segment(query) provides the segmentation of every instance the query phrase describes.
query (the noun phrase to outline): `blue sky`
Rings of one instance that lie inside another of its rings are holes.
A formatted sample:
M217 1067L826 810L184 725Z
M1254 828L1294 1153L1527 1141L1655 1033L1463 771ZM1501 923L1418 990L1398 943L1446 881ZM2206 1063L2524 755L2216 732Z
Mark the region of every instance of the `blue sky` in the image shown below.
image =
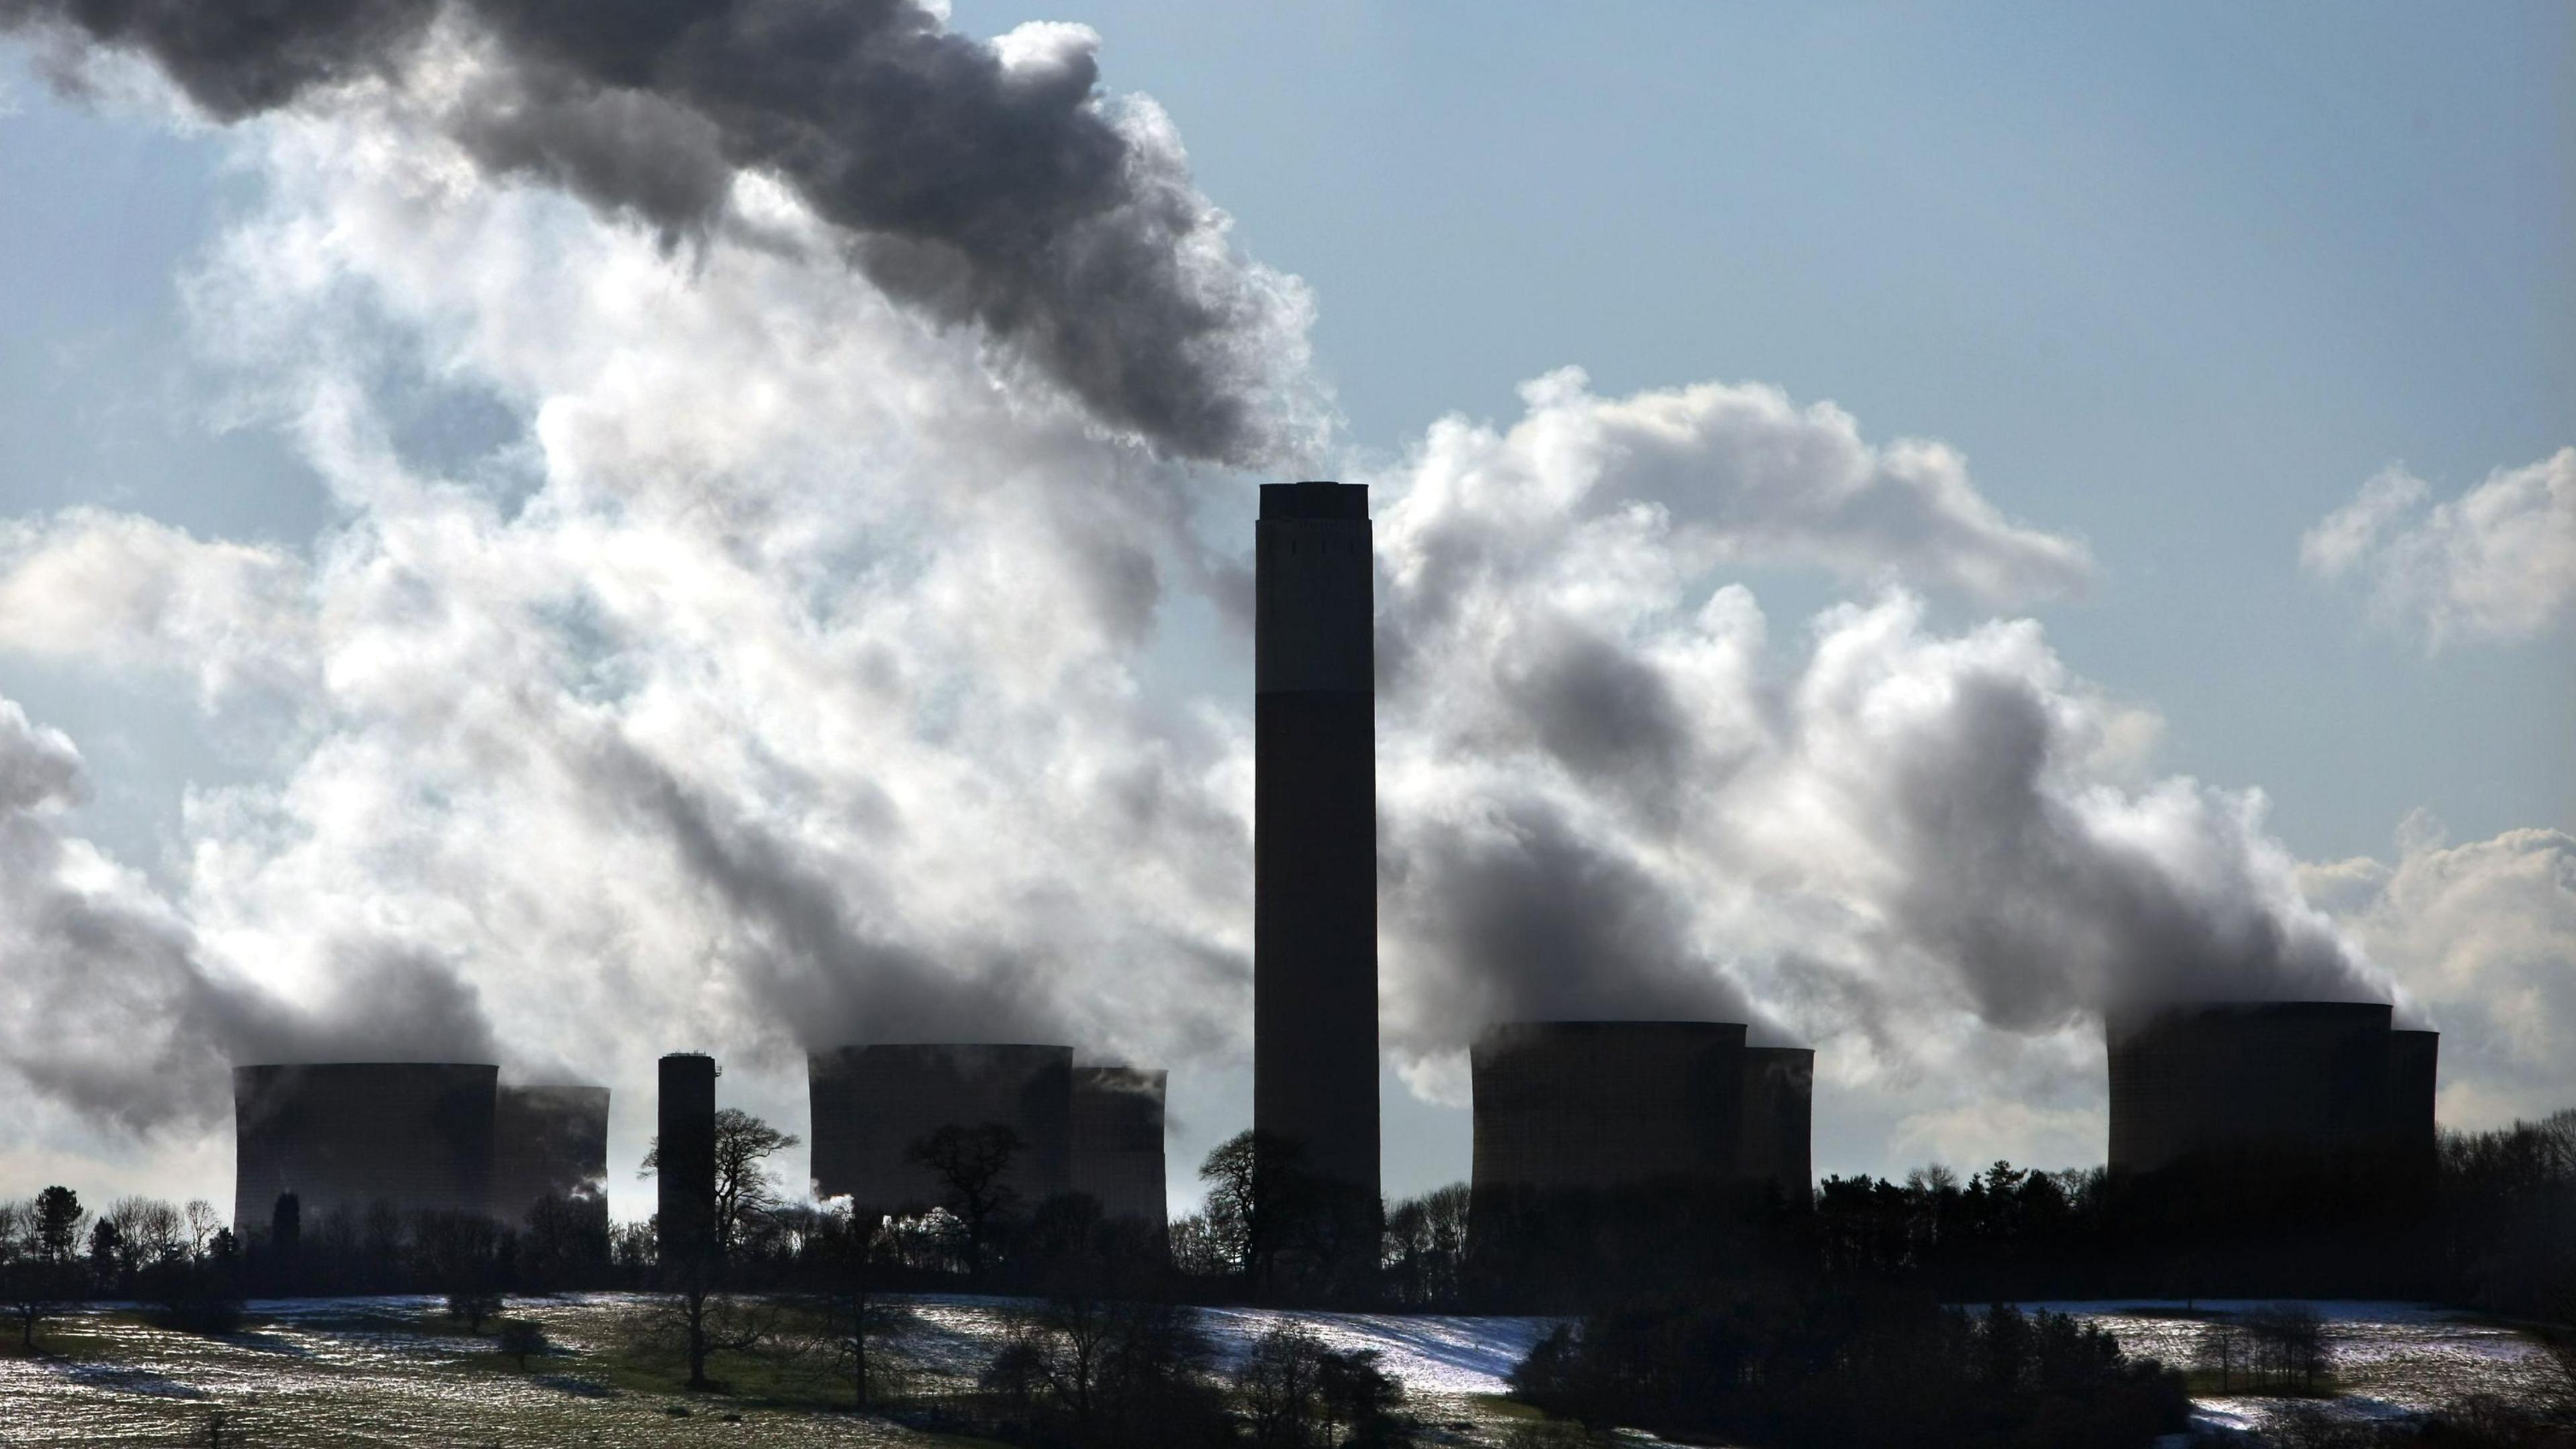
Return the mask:
M2576 633L2562 611L2538 628L2440 643L2301 563L2301 538L2394 464L2447 500L2576 444L2576 12L2562 5L2171 7L2127 17L2041 6L1975 9L1369 5L1186 6L1090 0L1070 14L959 0L952 26L985 37L1038 17L1094 26L1107 91L1152 95L1177 125L1197 187L1234 217L1236 246L1312 288L1314 360L1344 423L1333 451L1351 476L1415 477L1429 426L1449 413L1508 429L1527 379L1579 365L1599 398L1702 382L1761 383L1848 410L1866 439L1935 438L1964 453L1975 490L2015 523L2085 545L2097 566L2080 597L2015 601L2086 687L2163 721L2152 771L2265 794L2270 831L2297 861L2400 860L2431 819L2461 845L2576 828ZM160 102L63 100L7 47L0 86L0 525L95 506L307 562L368 509L269 390L282 372L228 354L230 312L186 298L227 271L223 243L292 209L293 158L244 129L175 122ZM78 745L90 793L66 826L147 875L211 940L255 914L202 876L217 786L298 794L262 726L60 651L0 648L0 694ZM424 345L370 401L414 467L467 472L509 452L545 396ZM1844 1083L1821 1089L1820 1170L1893 1170L1911 1153L1980 1149L1975 1111ZM1168 607L1147 691L1187 707L1249 692L1249 672L1203 599ZM1815 612L1873 591L1791 557L1703 564L1698 585L1748 584L1784 647ZM1408 1096L1390 1065L1390 1186L1413 1190L1464 1170L1463 1112ZM0 1151L0 1163L101 1161L156 1183L208 1149L91 1130L70 1117ZM2555 1001L2576 1000L2565 900L2546 899L2505 952ZM1246 1086L1221 1051L1182 1072L1191 1147L1245 1109ZM2377 956L2466 951L2385 901L2345 924ZM2064 1122L1997 1143L2071 1154L2099 1092L2054 1084ZM1248 536L1249 492L1212 481L1196 527L1208 539ZM1998 607L1933 586L1922 593L1930 631L1970 631ZM443 321L364 321L434 337Z
M1322 299L1317 344L1359 441L1394 449L1441 412L1507 416L1519 380L1573 362L1609 392L1703 378L1764 380L1850 408L1874 434L1939 436L1967 452L1981 487L2012 515L2087 538L2104 568L2089 600L2049 611L2051 633L2088 674L2166 714L2179 768L2271 791L2284 835L2311 856L2379 851L2407 811L2430 808L2463 835L2576 817L2576 659L2570 643L2426 659L2358 628L2352 611L2299 576L2297 537L2393 460L2455 491L2567 445L2576 411L2576 18L2561 6L2172 7L2124 18L2052 8L1646 6L1611 17L1532 5L1105 6L1089 8L1114 82L1153 93L1182 122L1196 171L1260 257L1310 279ZM1006 29L1015 11L964 3L961 29Z

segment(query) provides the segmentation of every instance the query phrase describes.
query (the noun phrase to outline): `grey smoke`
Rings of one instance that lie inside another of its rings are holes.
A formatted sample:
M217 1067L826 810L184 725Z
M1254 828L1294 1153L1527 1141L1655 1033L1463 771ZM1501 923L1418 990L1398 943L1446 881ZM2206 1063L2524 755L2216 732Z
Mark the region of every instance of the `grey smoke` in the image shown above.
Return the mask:
M1986 674L1965 679L1939 726L1911 736L1893 774L1886 846L1902 867L1893 917L1908 938L1953 967L1981 1017L2016 1031L2055 1028L2084 1014L2148 1001L2233 998L2385 1000L2387 991L2322 919L2295 914L2248 891L2253 872L2231 867L2183 878L2143 850L2089 828L2041 785L2059 743L2044 699L2024 680ZM2219 836L2198 842L2223 868L2243 842Z
M792 845L704 795L620 739L599 746L598 779L605 797L621 800L642 825L668 840L692 881L713 893L747 936L740 963L757 999L753 1007L761 1017L786 1020L807 1052L872 1041L1039 1039L1046 1035L1031 961L997 948L963 958L933 959L874 926L853 908L854 882L832 877Z
M717 221L737 169L781 178L845 238L848 259L881 288L942 322L976 324L1078 398L1097 419L1181 456L1252 466L1287 460L1313 441L1301 384L1303 303L1293 283L1246 264L1226 250L1224 218L1193 187L1176 149L1141 139L1102 103L1088 32L1049 31L1018 65L997 46L952 33L916 0L278 0L248 6L181 0L0 0L0 24L146 56L208 114L227 121L319 98L358 81L403 82L409 65L446 29L489 61L452 102L448 132L492 173L534 177L678 235L705 235Z
M1503 698L1545 751L1579 779L1596 788L1615 791L1649 817L1668 819L1684 798L1681 789L1699 760L1689 722L1668 679L1648 662L1579 626L1557 621L1538 630L1525 658L1501 674L1499 682Z
M338 1060L492 1060L493 1040L473 992L444 964L383 943L352 942L333 950L333 990L320 1005L296 1006L205 969L189 928L146 891L117 879L102 880L50 816L84 794L79 757L62 735L31 726L17 704L0 698L0 963L0 1060L38 1094L91 1118L137 1131L207 1120L222 1109L228 1067L237 1062Z
M1687 561L1760 549L1787 525L1762 513L1769 500L1851 572L1915 568L1929 526L1873 505L1827 528L1773 455L1834 454L1811 488L1880 467L1846 419L1723 388L1606 401L1537 389L1530 421L1509 431L1448 429L1381 517L1380 720L1393 773L1381 784L1389 951L1410 981L1395 994L1389 1041L1414 1052L1453 1048L1485 1022L1529 1015L1744 1015L1747 997L1779 1012L1792 1031L1856 1033L1901 1060L1942 1012L1966 1012L2005 1032L2046 1035L2139 999L2198 997L2388 999L2391 987L2297 891L2286 853L2263 835L2252 799L2172 779L2142 785L2111 760L2123 713L2068 676L2024 622L1938 639L1907 595L1818 617L1804 664L1778 669L1749 593L1710 587ZM2083 558L2071 544L1997 522L1959 474L1941 493L1955 532L1983 533L1964 564L1922 571L1995 594L1997 559L2044 585ZM1628 441L1638 411L1686 419L1705 487L1682 488L1664 456L1639 479Z
M1544 800L1526 799L1501 804L1474 823L1425 822L1395 835L1381 848L1382 929L1405 940L1418 968L1403 986L1423 1003L1413 1024L1426 1038L1410 1045L1461 1045L1482 1024L1515 1020L1665 1018L1763 1022L1738 989L1691 948L1687 910L1669 887L1586 835Z

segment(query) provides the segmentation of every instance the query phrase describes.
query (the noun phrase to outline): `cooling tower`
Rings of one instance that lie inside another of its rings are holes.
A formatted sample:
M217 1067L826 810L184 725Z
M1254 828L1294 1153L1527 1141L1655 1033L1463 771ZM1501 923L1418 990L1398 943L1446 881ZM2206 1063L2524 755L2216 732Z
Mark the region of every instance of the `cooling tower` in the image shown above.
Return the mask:
M1255 1126L1296 1147L1308 1172L1336 1188L1354 1215L1375 1216L1379 1190L1372 550L1366 486L1311 481L1262 485L1256 535L1255 1024ZM1373 1226L1348 1239L1375 1243Z
M943 1127L999 1124L1012 1128L1022 1143L1003 1178L1026 1209L1071 1188L1070 1139L1073 1087L1070 1047L1049 1045L988 1044L892 1044L841 1048L809 1057L813 1183L817 1196L849 1196L864 1211L908 1211L937 1205L945 1194L935 1175L905 1159L908 1146Z
M2390 1139L2396 1150L2428 1171L2433 1166L2437 1150L2436 1101L2439 1033L2427 1030L2395 1030L2390 1035Z
M2109 1023L2110 1128L2109 1165L2114 1172L2148 1172L2200 1153L2378 1151L2391 1140L2393 1079L2399 1079L2387 1005L2337 1002L2200 1003L2126 1015ZM2408 1047L2405 1060L2415 1061L2419 1049Z
M659 1248L665 1264L715 1255L716 1247L716 1158L715 1135L717 1065L709 1055L680 1052L660 1058L658 1083L657 1194Z
M500 1086L495 1099L491 1212L504 1223L519 1224L538 1201L550 1195L564 1197L605 1194L610 1090L603 1086Z
M1490 1030L1471 1048L1474 1189L1603 1190L1671 1181L1723 1186L1737 1176L1745 1110L1745 1025L1701 1022L1589 1021L1506 1024Z
M486 1212L494 1144L495 1066L479 1064L333 1063L245 1066L234 1069L237 1135L236 1233L266 1233L280 1194L293 1192L306 1225L337 1209L364 1210L381 1201L407 1216L424 1210Z
M1814 1050L1803 1048L1746 1048L1743 1052L1742 1109L1738 1179L1747 1183L1776 1185L1783 1201L1799 1208L1812 1203L1811 1141Z
M1145 1223L1158 1230L1166 1224L1164 1135L1166 1072L1117 1066L1077 1067L1072 1076L1071 1121L1071 1184L1074 1191L1090 1195L1101 1204L1104 1216Z

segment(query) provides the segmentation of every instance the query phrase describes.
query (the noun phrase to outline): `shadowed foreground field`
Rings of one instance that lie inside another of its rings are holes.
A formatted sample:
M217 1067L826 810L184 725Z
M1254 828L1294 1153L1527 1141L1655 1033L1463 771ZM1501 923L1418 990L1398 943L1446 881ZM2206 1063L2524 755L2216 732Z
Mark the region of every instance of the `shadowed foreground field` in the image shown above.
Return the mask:
M223 1415L225 1445L526 1446L923 1446L979 1443L921 1427L920 1413L969 1388L1003 1339L1007 1302L952 1296L905 1301L899 1327L879 1349L878 1392L908 1399L913 1423L847 1412L845 1362L824 1351L721 1360L722 1393L684 1394L678 1364L643 1333L650 1302L629 1294L512 1300L508 1316L541 1322L554 1346L522 1369L498 1352L495 1335L467 1336L434 1299L414 1297L257 1302L243 1331L213 1339L163 1329L109 1306L49 1323L37 1357L0 1355L0 1445L206 1445L209 1417ZM1639 1441L1589 1438L1499 1400L1504 1376L1548 1325L1534 1318L1297 1314L1334 1348L1374 1348L1407 1389L1409 1413L1426 1426L1426 1443L1514 1448ZM2519 1398L2547 1381L2537 1346L2513 1331L2442 1311L2395 1304L2322 1304L2337 1407L2365 1418L2436 1408L2467 1393ZM2187 1364L2204 1325L2256 1305L2051 1305L2108 1326L2130 1351ZM2287 1402L2216 1394L2198 1383L2203 1426L2247 1429L2267 1425ZM1201 1320L1222 1357L1230 1357L1286 1314L1213 1308Z
M0 1357L0 1445L206 1443L209 1417L223 1415L225 1444L436 1446L956 1445L976 1442L849 1411L845 1364L825 1352L723 1360L724 1393L684 1394L676 1365L640 1333L647 1304L629 1294L511 1301L508 1316L539 1321L555 1347L521 1369L497 1352L494 1335L469 1336L428 1297L255 1302L244 1331L213 1339L154 1327L133 1313L105 1307L48 1324L39 1357ZM1542 1330L1536 1320L1321 1316L1311 1320L1334 1347L1377 1347L1407 1385L1411 1413L1435 1428L1435 1443L1503 1444L1525 1416L1495 1399L1503 1375ZM1000 1341L1002 1304L970 1299L919 1300L886 1346L878 1385L928 1406L969 1387ZM1205 1321L1221 1350L1239 1347L1273 1318L1264 1312L1214 1310Z

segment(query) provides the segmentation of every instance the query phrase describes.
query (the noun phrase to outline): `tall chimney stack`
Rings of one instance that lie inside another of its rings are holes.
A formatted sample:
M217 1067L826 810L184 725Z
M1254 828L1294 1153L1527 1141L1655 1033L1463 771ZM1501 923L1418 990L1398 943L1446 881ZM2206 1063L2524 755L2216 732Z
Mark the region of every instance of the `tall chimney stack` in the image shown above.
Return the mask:
M665 1266L713 1258L716 1248L715 1062L709 1055L676 1052L660 1058L658 1090L657 1193L659 1253Z
M1372 545L1366 486L1311 481L1261 486L1256 554L1256 716L1255 1125L1264 1134L1295 1145L1306 1170L1330 1188L1350 1233L1335 1235L1374 1262L1379 1185Z

